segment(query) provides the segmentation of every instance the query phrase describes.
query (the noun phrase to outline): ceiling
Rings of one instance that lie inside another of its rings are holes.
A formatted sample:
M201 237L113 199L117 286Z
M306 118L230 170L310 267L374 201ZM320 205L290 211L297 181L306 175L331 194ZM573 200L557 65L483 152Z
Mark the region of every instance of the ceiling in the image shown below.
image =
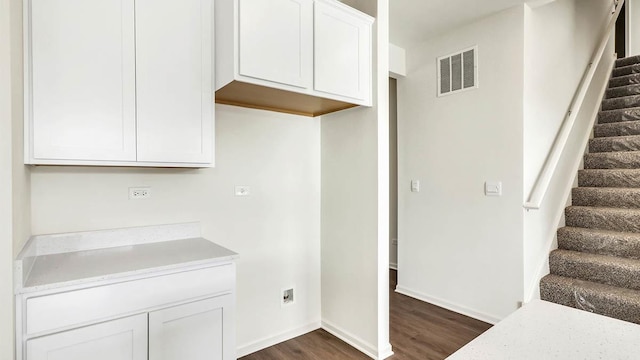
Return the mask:
M406 48L423 41L433 36L491 14L525 2L527 0L390 0L390 43Z

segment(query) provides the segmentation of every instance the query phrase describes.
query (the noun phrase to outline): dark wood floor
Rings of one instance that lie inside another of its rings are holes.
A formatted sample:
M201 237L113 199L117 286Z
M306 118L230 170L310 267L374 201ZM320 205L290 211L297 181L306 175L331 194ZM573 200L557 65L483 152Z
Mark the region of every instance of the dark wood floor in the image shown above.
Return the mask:
M442 360L492 326L488 324L394 292L397 281L397 275L396 271L390 271L390 339L395 355L389 358L395 360ZM370 359L340 340L323 330L318 330L310 333L241 358L243 360L298 360L302 359L317 360Z

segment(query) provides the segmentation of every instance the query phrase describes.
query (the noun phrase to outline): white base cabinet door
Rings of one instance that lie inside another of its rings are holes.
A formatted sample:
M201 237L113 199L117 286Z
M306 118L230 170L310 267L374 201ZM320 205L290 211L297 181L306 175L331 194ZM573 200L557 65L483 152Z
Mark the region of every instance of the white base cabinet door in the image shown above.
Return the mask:
M232 334L234 330L230 328L232 320L225 317L225 311L229 309L233 299L231 295L226 295L157 311L149 313L149 360L224 360L235 359L235 351L232 344L225 336Z
M139 315L64 332L37 338L27 341L27 360L147 360L147 314Z

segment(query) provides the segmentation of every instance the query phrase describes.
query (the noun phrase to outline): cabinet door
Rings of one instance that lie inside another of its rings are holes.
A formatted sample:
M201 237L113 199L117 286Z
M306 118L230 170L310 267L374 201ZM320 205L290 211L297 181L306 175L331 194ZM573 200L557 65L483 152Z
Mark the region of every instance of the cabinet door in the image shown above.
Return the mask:
M315 90L326 93L364 101L369 105L371 94L371 23L351 12L336 5L320 2L315 2L315 22L315 67L314 84Z
M210 164L213 160L214 103L213 82L213 13L212 0L136 0L136 40L138 161L149 162Z
M313 56L313 0L238 0L239 60L239 75L302 88L310 88L312 82Z
M25 42L27 63L26 76L27 100L26 115L29 126L32 158L37 159L90 160L113 161L135 161L135 65L134 42L134 0L113 1L93 0L30 0L28 11L28 35Z
M147 360L147 314L135 316L69 331L34 339L27 341L26 360Z
M227 311L231 305L232 295L227 295L149 313L149 360L228 360L235 359L235 355L231 311Z

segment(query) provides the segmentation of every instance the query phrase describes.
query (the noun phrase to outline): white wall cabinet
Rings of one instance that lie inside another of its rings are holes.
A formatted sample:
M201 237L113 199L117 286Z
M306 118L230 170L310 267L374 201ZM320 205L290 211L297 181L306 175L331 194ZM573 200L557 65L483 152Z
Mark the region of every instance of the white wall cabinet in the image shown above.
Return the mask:
M312 87L313 51L313 0L238 0L238 29L239 33L238 50L239 54L238 67L240 77L248 77L261 84L276 83L286 89L290 86L308 89Z
M372 106L372 26L374 19L336 0L219 0L215 2L216 8L216 102L226 104L315 116L359 105Z
M330 94L336 94L359 101L369 101L371 90L371 70L372 66L371 47L371 25L358 13L345 11L333 2L316 0L314 14L315 35L314 42L315 47L314 56L314 89L319 92Z
M89 0L26 0L25 5L25 164L199 167L212 166L214 121L213 86L213 0L133 0L111 1Z

